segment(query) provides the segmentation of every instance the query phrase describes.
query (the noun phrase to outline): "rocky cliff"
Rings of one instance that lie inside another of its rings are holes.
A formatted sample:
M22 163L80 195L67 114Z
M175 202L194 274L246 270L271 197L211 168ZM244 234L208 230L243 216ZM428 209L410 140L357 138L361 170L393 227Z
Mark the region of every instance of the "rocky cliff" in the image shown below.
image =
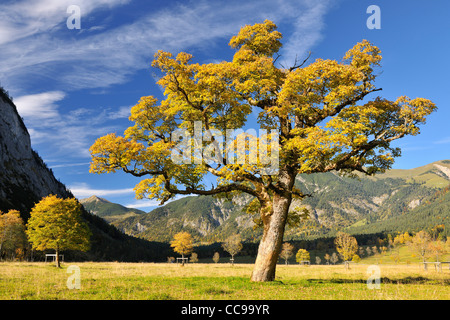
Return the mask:
M23 218L27 219L31 209L41 198L50 194L55 194L61 197L66 197L71 195L64 185L55 178L53 174L36 152L32 149L29 133L13 102L3 89L0 92L0 211L6 212L10 209L15 209L20 210Z

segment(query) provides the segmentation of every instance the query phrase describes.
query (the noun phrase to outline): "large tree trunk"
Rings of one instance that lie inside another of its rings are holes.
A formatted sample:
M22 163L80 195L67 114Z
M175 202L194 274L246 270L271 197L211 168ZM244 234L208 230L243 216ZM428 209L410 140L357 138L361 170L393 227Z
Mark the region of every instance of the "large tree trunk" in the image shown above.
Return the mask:
M264 229L263 235L259 246L258 253L255 263L254 269L252 273L251 280L260 282L267 281L273 281L275 277L276 266L283 240L283 238L287 216L291 202L291 197L282 197L278 195L275 195L273 201L272 211L269 216L263 217Z

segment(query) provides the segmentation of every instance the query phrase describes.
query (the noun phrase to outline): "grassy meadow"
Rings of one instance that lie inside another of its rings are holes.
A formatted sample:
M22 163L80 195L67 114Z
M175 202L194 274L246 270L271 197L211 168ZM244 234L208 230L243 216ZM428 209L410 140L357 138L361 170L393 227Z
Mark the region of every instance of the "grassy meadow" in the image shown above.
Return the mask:
M223 300L233 299L246 300L289 300L293 299L312 300L316 299L327 300L335 299L339 300L410 299L450 299L450 271L447 264L440 273L431 268L425 272L420 264L379 264L381 283L379 289L369 289L367 285L369 264L360 263L351 265L350 270L346 270L343 265L315 265L307 266L278 264L276 281L268 283L253 283L249 281L253 265L249 264L205 263L191 263L184 266L166 263L72 262L63 263L59 270L52 263L32 262L0 262L0 299L17 300L33 299L42 300L64 299L77 300L148 300L212 300L216 299ZM70 265L79 266L81 289L69 289L67 283L72 273L68 273Z

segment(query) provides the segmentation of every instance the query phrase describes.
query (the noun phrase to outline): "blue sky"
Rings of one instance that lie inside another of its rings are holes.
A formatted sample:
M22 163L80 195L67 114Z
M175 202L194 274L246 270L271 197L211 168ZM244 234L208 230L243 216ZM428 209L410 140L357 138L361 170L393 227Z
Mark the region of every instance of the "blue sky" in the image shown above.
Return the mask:
M79 199L95 194L109 200L148 211L158 203L153 200L135 200L133 189L139 179L122 174L97 175L89 173L89 148L97 138L111 132L121 134L131 124L128 120L130 109L142 96L151 95L162 98L160 88L155 84L158 74L150 66L154 53L160 49L176 53L183 51L194 54L196 62L206 63L231 59L233 52L227 45L230 38L244 25L271 19L277 24L283 36L281 64L292 65L296 56L300 59L312 51L311 61L317 58L341 59L345 52L362 39L368 39L382 50L382 71L376 85L382 88L381 96L391 99L404 95L431 99L439 108L422 128L419 136L405 138L395 143L403 149L402 157L397 159L394 168L412 168L443 159L450 159L450 132L448 122L450 118L448 79L450 64L447 59L450 48L450 2L446 0L421 1L403 0L332 0L316 1L310 0L206 1L80 0L39 0L13 1L3 0L0 5L0 83L12 96L30 132L33 147L53 170L56 177L68 186ZM366 22L370 15L366 11L369 5L378 5L381 11L381 29L367 29ZM81 10L81 29L68 29L66 23L69 16L66 9L71 5L77 5Z

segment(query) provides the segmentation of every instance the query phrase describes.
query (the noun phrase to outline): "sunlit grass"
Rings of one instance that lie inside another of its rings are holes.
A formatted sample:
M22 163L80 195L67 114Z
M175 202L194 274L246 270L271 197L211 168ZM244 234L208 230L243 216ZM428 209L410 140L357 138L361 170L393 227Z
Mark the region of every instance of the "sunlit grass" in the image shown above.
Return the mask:
M367 289L367 265L353 264L350 270L346 270L343 265L313 265L309 266L291 265L278 265L276 281L268 283L254 283L249 280L253 265L249 264L188 264L183 267L177 264L129 263L95 263L91 262L65 263L60 270L49 263L22 263L2 262L0 266L0 299L84 299L165 300L174 299L178 300L193 299L207 300L212 299L238 299L242 300L251 299L273 300L278 299L288 300L293 299L420 299L450 299L450 271L445 267L441 273L433 270L424 271L420 265L380 265L381 289ZM81 272L81 289L68 289L67 280L71 274L66 272L69 265L78 265Z

